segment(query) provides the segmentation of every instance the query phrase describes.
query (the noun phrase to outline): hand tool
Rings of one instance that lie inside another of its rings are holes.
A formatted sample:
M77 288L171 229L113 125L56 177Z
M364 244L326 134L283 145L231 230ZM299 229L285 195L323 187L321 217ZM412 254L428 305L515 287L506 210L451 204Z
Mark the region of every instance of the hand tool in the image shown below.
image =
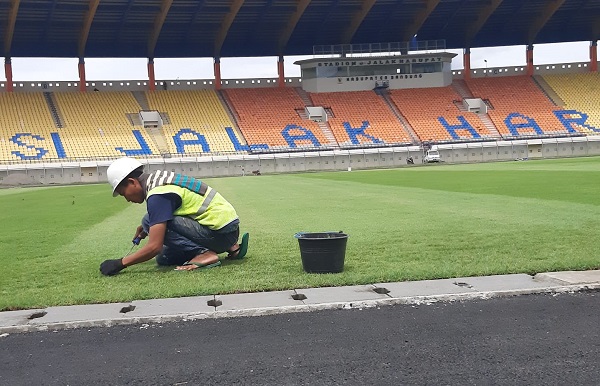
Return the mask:
M134 247L140 243L141 239L140 237L137 237L132 240L133 245L127 254L126 253L125 257L129 255L132 251Z

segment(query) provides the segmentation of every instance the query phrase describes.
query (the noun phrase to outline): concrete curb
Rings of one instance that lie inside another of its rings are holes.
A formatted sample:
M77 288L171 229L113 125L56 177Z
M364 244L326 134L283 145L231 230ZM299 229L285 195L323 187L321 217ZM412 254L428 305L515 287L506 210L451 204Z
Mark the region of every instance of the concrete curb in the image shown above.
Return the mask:
M600 280L589 283L563 285L550 281L546 286L539 282L539 278L533 278L527 275L505 275L501 278L520 279L528 278L535 286L527 288L487 291L476 291L467 286L462 293L440 293L424 295L392 296L388 294L376 294L380 298L351 300L306 304L301 300L293 300L301 303L294 305L266 306L253 308L250 304L247 308L228 310L218 310L219 304L212 310L180 312L165 312L161 314L145 316L126 316L126 314L103 318L84 318L51 322L46 322L37 318L31 318L32 314L45 316L51 310L67 319L71 313L64 311L80 310L85 307L100 307L114 311L119 307L131 308L131 304L123 303L84 306L54 307L43 310L8 311L0 313L0 337L13 333L20 333L69 329L157 323L193 320L224 318L248 317L327 310L372 308L399 304L412 305L427 305L439 302L450 302L472 300L477 300L533 294L548 293L558 294L600 290ZM196 305L201 301L237 295L223 295L176 299L161 299L149 301L161 306L168 302L177 303L194 301ZM342 294L350 292L349 296L359 293L364 295L364 288L382 288L381 286L367 285L368 286L332 287ZM299 293L296 291L308 291L312 289L285 291L261 294L270 296ZM434 284L441 284L445 281L454 280L453 284L463 287L459 279L445 279L437 281L428 281ZM408 282L406 283L387 283L392 284L412 285L425 282ZM497 277L478 277L479 281ZM254 294L240 294L248 297Z

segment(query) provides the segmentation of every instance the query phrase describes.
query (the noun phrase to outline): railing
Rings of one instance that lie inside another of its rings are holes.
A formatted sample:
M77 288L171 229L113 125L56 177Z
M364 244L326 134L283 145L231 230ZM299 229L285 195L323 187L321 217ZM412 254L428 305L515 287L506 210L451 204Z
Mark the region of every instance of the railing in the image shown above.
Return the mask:
M365 43L363 44L348 44L326 45L319 45L313 46L313 56L348 56L370 54L375 54L379 55L384 54L398 55L401 53L405 54L409 52L421 51L446 50L446 41L442 39L440 40L412 41L408 42Z
M459 153L466 150L483 149L496 155L491 157L485 156L477 157L462 156L458 158L453 154L444 160L453 163L498 161L496 160L510 160L518 158L547 158L600 155L600 136L580 136L570 135L539 137L519 137L501 140L489 139L477 142L461 141L438 142L426 144L443 152ZM323 157L327 154L346 154L350 156L357 154L370 154L407 153L419 160L419 154L423 152L424 147L405 143L383 146L381 144L349 146L345 146L341 148L325 147L315 148L304 148L264 151L253 153L230 153L224 152L216 153L172 154L172 157L163 157L159 155L148 155L137 158L142 162L148 164L179 164L189 162L199 162L204 163L246 160L250 162L274 158ZM13 170L33 169L37 170L59 168L64 166L73 167L84 167L88 165L108 165L117 157L99 157L81 158L73 157L66 159L52 159L13 161L0 163L0 171ZM526 156L516 157L513 151L507 156L500 156L501 149L515 148L526 149L532 146L540 146L545 149L541 156L531 157ZM554 152L548 152L547 149L554 149Z
M354 170L407 167L414 167L424 162L425 149L417 146L404 146L406 147L368 148L351 150L333 149L309 152L294 152L251 155L234 155L207 157L153 158L139 159L148 171L159 170L171 170L199 178L230 176L251 176L275 173L293 173L313 171L350 171ZM526 161L531 159L600 156L600 136L582 137L451 144L438 145L433 148L439 152L442 162L455 164L506 161ZM33 185L43 186L61 184L100 183L106 184L106 172L111 160L97 162L25 164L0 166L0 185L5 187Z
M13 92L79 92L78 81L13 81ZM113 91L143 91L148 90L150 86L150 82L146 80L104 80L100 81L86 81L86 91L90 92ZM215 79L198 79L182 80L176 79L174 80L161 80L155 81L155 86L156 90L180 90L215 89ZM277 87L279 84L279 78L250 78L246 79L221 79L221 88L246 88ZM293 87L297 87L301 85L301 79L298 77L287 77L283 79L287 86ZM0 92L6 92L7 83L3 80L0 84Z
M78 81L13 81L13 92L79 92ZM86 81L86 88L87 92L99 91L145 91L149 89L149 80L103 80L101 81ZM215 79L192 79L186 80L155 80L155 86L157 90L182 90L215 89ZM564 63L540 65L534 65L534 74L542 74L576 73L589 72L590 62L577 62L573 63ZM279 86L279 78L247 78L245 79L221 79L221 88L251 88L274 87ZM471 77L494 77L524 75L526 71L526 66L505 66L501 67L480 68L470 69ZM301 87L302 81L301 77L286 77L284 81L287 87ZM452 70L452 75L456 78L464 78L464 69ZM7 81L0 81L0 92L6 92Z
M589 72L590 62L575 62L573 63L547 64L543 65L534 65L534 74L538 75L572 73L578 73ZM472 78L491 77L500 77L522 75L526 74L526 66L504 66L500 67L496 67L471 69L470 74ZM460 70L452 70L452 75L457 78L464 78L464 70Z

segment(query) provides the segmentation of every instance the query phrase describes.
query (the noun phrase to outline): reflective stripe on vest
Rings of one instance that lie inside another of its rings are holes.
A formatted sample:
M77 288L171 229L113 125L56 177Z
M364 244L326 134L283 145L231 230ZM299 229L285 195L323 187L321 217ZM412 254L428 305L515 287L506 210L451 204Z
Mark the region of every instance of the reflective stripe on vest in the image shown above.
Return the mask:
M147 192L156 187L171 184L176 185L193 191L203 196L205 195L208 189L208 185L197 179L177 173L166 171L159 171L152 172L149 176L146 183L146 192Z
M198 215L205 212L216 194L217 193L216 190L212 189L211 190L206 197L200 208L199 208L197 213Z
M220 209L217 213L221 213L217 220L213 215L201 216L206 212L218 193L215 189L211 188L205 183L195 178L168 171L156 171L149 175L146 182L146 189L147 195L166 192L164 188L169 190L167 186L175 186L198 194L202 196L202 200L197 200L197 204L193 208L188 206L191 202L182 203L182 207L186 205L186 209L180 208L175 212L186 212L180 214L189 217L202 223L204 219L219 229L237 217L235 210L222 196L218 196L217 204ZM183 200L183 195L179 194ZM224 220L223 224L221 220Z

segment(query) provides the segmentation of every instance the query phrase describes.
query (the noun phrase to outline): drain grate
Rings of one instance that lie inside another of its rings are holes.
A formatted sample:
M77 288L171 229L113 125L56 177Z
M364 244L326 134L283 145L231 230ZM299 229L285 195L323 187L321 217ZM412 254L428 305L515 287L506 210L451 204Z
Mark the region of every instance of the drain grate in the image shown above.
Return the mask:
M121 307L120 313L122 313L124 314L135 310L136 306L132 305L129 305L122 308Z
M31 320L43 317L48 313L46 311L42 311L40 312L36 312L30 315L27 319Z
M382 287L381 287L377 287L373 289L373 291L379 294L387 294L391 292L386 288Z
M217 299L212 299L208 301L207 300L207 305L211 307L217 307L222 305L222 301Z
M454 282L453 284L458 286L460 287L473 288L473 286L465 282Z
M294 294L291 296L293 300L297 300L301 301L307 299L307 298L304 294L300 293L296 293L298 294Z

